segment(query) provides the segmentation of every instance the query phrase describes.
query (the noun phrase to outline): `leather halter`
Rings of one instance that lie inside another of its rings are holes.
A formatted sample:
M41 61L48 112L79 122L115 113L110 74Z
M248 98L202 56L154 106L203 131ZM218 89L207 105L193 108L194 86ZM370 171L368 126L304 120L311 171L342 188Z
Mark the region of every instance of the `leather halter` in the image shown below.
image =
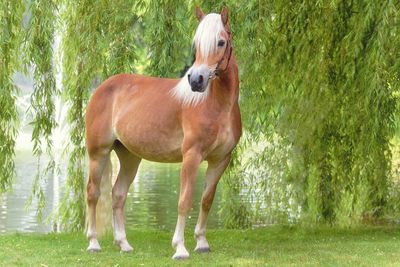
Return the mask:
M226 30L226 31L228 34L228 38L227 43L224 54L220 61L218 61L216 68L210 73L209 78L210 79L214 79L218 76L219 76L221 72L225 72L227 69L229 65L232 53L231 34L230 30ZM225 60L228 49L229 49L229 53L228 57L227 62L224 69L221 69L222 62Z

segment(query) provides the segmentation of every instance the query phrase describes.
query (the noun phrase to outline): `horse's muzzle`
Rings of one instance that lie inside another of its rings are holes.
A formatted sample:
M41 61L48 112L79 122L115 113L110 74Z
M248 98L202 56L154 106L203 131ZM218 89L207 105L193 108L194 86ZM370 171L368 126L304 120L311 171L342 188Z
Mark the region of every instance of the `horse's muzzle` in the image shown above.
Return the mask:
M204 76L202 75L190 75L189 73L188 77L189 83L192 91L195 92L203 92L205 91L208 80L204 79Z

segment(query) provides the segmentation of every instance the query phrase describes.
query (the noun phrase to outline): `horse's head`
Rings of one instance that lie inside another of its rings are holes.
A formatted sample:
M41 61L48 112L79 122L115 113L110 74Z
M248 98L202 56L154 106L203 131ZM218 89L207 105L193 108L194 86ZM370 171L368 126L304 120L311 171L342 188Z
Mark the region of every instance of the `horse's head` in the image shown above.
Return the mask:
M193 43L196 53L195 61L188 73L188 78L191 89L195 92L204 92L209 85L209 81L221 72L227 69L232 51L232 46L230 29L228 21L228 8L223 8L220 14L211 13L205 16L198 6L196 8L196 16L200 22L197 28L194 38Z

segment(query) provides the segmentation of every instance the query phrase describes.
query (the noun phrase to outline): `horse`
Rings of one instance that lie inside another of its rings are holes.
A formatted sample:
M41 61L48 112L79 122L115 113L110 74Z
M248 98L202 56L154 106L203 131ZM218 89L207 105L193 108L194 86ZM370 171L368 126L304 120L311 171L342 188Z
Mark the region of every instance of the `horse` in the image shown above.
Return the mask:
M201 200L201 206L197 223L195 228L196 252L210 252L210 247L205 235L208 214L212 204L218 182L230 161L232 152L238 142L242 132L240 111L238 102L239 92L238 65L233 51L231 30L228 20L228 8L223 8L221 12L206 15L196 6L195 13L199 21L193 41L196 60L181 79L159 78L133 74L118 74L107 79L95 90L88 104L85 116L86 136L86 146L89 158L89 177L87 187L87 237L89 242L88 251L95 252L101 249L96 236L96 207L104 181L100 183L111 163L110 152L115 151L120 164L120 169L112 189L112 216L114 240L122 252L129 252L133 250L126 237L124 221L124 206L129 188L134 179L141 159L167 163L182 162L180 174L180 186L177 222L171 245L176 249L172 259L187 259L189 255L184 243L185 220L192 204L192 197L199 166L203 160L208 162L205 178L205 185Z

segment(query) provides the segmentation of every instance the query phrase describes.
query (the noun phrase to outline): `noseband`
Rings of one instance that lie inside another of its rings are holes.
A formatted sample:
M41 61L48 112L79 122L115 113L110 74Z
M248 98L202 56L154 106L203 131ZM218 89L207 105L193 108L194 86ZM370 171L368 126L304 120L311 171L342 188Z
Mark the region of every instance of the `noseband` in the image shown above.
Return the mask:
M227 30L228 36L228 38L226 48L223 56L220 61L218 61L216 68L210 73L209 78L210 79L214 79L218 76L219 76L221 72L225 72L227 69L228 68L232 53L231 34L230 30ZM221 69L222 62L225 60L228 50L229 50L229 54L227 58L227 62L224 69Z

